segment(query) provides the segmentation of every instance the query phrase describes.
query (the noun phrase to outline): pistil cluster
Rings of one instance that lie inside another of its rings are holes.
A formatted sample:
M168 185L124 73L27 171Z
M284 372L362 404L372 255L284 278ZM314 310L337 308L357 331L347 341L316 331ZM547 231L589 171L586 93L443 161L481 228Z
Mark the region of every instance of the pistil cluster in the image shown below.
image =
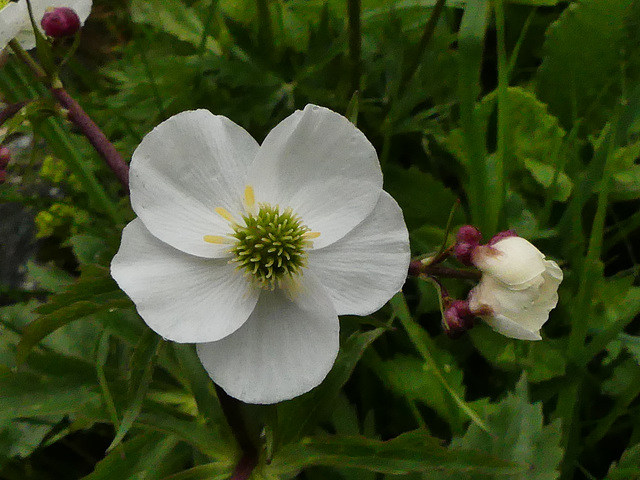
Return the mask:
M235 224L233 237L238 240L231 250L234 256L234 261L263 288L274 289L283 279L297 275L301 273L301 269L305 267L308 255L306 249L312 245L309 239L309 228L304 225L299 217L289 208L281 212L279 207L261 203L256 213L243 215L244 225L240 223Z

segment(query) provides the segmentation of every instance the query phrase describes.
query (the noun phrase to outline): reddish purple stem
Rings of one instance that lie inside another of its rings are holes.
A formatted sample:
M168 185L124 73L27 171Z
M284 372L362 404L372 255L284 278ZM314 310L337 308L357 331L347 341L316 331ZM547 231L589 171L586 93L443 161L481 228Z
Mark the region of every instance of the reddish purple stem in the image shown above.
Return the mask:
M68 110L68 117L84 134L95 149L103 158L127 191L129 188L129 167L112 144L107 138L101 130L86 113L78 103L62 88L51 88L51 92L57 99L62 106Z
M1 126L19 112L28 102L23 101L19 102L6 106L0 113L0 126Z
M428 276L450 278L458 278L475 280L479 280L482 274L478 271L456 269L438 265L426 265L418 260L410 262L409 269L409 276L415 276L426 275Z

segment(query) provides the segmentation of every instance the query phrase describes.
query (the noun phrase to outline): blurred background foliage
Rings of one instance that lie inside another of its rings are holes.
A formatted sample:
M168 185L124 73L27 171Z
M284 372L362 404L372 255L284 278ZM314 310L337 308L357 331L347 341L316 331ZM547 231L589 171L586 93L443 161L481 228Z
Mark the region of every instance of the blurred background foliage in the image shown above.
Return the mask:
M640 281L640 3L636 0L493 0L448 1L434 24L434 0L110 0L96 0L77 54L62 71L62 81L127 159L145 134L165 118L187 109L205 108L234 120L260 140L283 118L310 102L347 114L377 147L387 189L402 206L415 255L434 253L445 239L445 224L456 199L462 200L452 224L474 223L488 236L511 227L561 264L565 273L559 304L543 331L544 341L528 343L503 338L482 325L454 341L442 334L437 294L431 284L414 279L382 310L369 318L343 317L341 355L327 380L311 393L274 407L245 407L252 434L259 440L260 460L254 478L376 480L397 478L640 479ZM227 479L241 455L210 383L191 346L167 343L149 331L107 273L124 224L133 217L126 196L85 139L74 130L26 68L9 55L0 72L0 89L5 104L34 99L0 133L13 154L0 204L0 478L9 480L124 479ZM471 285L452 280L444 283L451 293L462 299Z

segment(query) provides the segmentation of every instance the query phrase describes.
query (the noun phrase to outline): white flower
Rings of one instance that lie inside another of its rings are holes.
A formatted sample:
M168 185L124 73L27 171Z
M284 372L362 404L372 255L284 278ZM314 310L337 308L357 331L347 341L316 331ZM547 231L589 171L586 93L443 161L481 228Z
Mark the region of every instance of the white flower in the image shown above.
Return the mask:
M547 320L550 312L556 305L558 300L557 289L563 278L563 272L554 261L548 260L538 249L525 239L515 236L509 236L489 245L476 247L472 255L472 261L483 273L480 283L470 291L469 300L471 311L482 317L493 329L506 336L524 340L541 340L540 329Z
M12 2L8 0L0 0L0 49L4 49L13 38L17 39L21 46L28 51L36 46L35 38L29 16L26 0L20 0L17 2ZM73 9L78 15L83 24L90 13L92 5L92 0L31 0L31 4L33 9L34 19L39 29L41 20L47 9L61 7L67 7Z
M283 120L268 134L261 146L243 129L228 119L203 110L183 112L165 121L145 137L132 156L130 179L131 201L138 218L125 227L120 248L111 265L112 276L133 300L143 320L160 335L175 342L197 343L198 355L213 380L232 396L249 403L273 403L300 395L317 386L331 369L339 348L339 314L367 315L377 310L404 285L410 257L407 231L399 205L382 188L382 175L376 152L364 135L343 116L321 107L310 105Z

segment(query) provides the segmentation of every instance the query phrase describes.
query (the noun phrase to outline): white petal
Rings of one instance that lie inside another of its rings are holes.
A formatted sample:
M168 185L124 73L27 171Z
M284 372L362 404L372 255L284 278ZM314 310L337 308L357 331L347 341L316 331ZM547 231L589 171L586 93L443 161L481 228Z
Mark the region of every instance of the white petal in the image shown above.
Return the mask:
M184 252L203 257L212 258L225 256L229 245L215 245L202 241L205 235L223 235L231 232L230 224L214 211L219 206L236 215L243 211L242 200L246 179L246 171L259 147L253 138L243 129L225 117L216 116L205 110L183 112L170 118L159 125L145 137L134 153L131 164L130 180L131 200L133 208L151 233L164 242Z
M483 317L483 319L492 329L505 336L512 338L523 340L529 340L533 341L542 339L538 330L532 331L525 328L516 322L502 315L498 315L491 317Z
M477 247L472 256L473 263L485 274L490 275L513 288L529 288L541 273L545 271L544 256L535 246L523 238L515 236L506 238L497 242L492 247L484 246Z
M303 111L297 111L277 125L266 137L249 172L250 183L255 187L256 200L292 208L312 231L322 232L314 242L317 249L330 244L342 237L368 216L375 206L382 188L382 174L375 150L364 134L344 117L323 107L308 104Z
M198 355L212 379L231 396L248 403L270 404L293 398L310 390L321 383L333 365L339 348L339 325L337 316L328 296L320 285L310 281L305 273L305 287L297 293L303 297L293 302L280 290L263 292L254 311L247 322L236 332L220 341L197 345Z
M397 292L402 288L407 275L410 258L409 238L401 209L391 196L383 191L373 212L359 225L341 239L327 247L309 252L309 270L313 272L327 289L337 311L338 315L366 315L378 310Z
M9 2L0 12L0 49L5 48L12 39L17 37L20 31L28 27L30 29L31 25L28 19L26 1L22 0L17 3Z
M254 309L259 295L259 290L251 285L226 259L205 259L186 254L163 243L151 235L140 220L136 219L124 228L120 249L111 263L111 274L122 289L134 302L140 315L151 328L165 338L178 342L194 343L215 341L225 337L241 327Z

